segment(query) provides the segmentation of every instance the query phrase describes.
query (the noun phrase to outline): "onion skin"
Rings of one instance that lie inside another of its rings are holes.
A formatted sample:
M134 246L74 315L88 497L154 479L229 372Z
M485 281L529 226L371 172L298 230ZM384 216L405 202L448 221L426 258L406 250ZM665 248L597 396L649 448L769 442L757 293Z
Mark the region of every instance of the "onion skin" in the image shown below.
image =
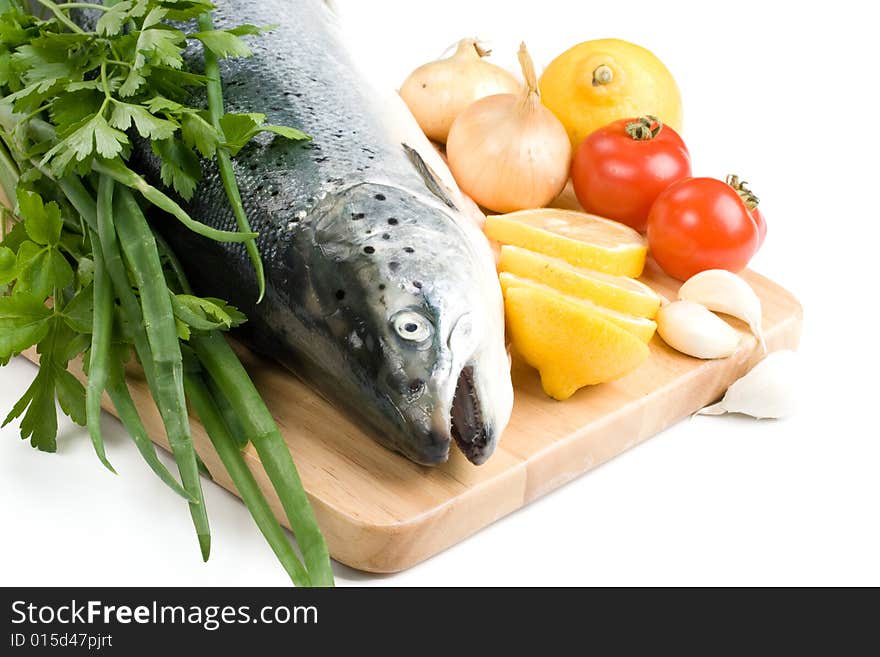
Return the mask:
M435 142L446 143L449 131L454 120L469 106L476 101L487 96L505 93L515 94L521 91L522 85L510 72L481 58L489 53L481 48L475 39L461 39L456 51L451 57L427 63L414 70L403 83L399 92L426 136Z
M540 101L531 61L522 45L520 55L527 87L522 94L500 94L484 98L472 104L454 122L447 139L447 156L450 169L462 190L480 205L494 212L504 213L547 206L562 190L568 179L571 154L571 145L564 126Z

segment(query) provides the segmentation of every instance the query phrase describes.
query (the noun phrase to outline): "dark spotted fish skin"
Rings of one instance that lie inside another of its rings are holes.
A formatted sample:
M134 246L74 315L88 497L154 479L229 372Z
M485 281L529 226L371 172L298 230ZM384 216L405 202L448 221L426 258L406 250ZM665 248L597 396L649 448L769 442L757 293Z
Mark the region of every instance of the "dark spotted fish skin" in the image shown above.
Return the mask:
M199 292L229 299L249 316L243 335L251 346L285 364L337 405L355 416L382 443L423 465L446 461L452 436L473 463L482 463L491 454L513 405L508 360L504 347L501 299L489 244L463 210L456 189L443 198L444 183L424 178L425 167L416 167L401 141L428 157L429 145L395 96L378 96L356 71L338 37L332 10L317 0L226 1L218 2L214 24L219 28L246 23L280 26L251 42L255 56L221 64L227 111L266 113L268 122L299 127L313 139L295 143L266 135L247 146L234 160L242 198L266 267L267 295L258 306L256 278L242 245L212 243L169 222L161 226ZM216 170L206 166L205 176L187 210L196 218L214 227L232 230L236 226ZM144 165L154 182L158 182L158 164L144 152ZM455 399L456 423L450 420Z

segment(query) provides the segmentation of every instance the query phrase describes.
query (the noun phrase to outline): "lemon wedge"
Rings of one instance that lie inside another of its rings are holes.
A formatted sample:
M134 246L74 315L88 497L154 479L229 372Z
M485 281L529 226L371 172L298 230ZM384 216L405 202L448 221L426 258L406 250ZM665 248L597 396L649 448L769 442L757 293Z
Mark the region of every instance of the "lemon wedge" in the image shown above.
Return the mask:
M568 399L580 388L613 380L628 374L642 364L649 357L649 350L645 342L612 321L593 304L558 293L549 294L537 286L523 285L508 285L505 291L505 304L508 332L515 349L527 363L539 371L543 389L547 395L558 400Z

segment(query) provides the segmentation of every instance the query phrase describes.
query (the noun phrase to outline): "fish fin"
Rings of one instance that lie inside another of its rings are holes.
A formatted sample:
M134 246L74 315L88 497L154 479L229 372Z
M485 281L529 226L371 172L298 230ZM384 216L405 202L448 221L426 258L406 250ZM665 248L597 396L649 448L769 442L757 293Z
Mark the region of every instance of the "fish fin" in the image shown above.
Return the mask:
M443 181L427 163L417 151L406 143L401 143L404 151L416 170L423 179L428 189L446 205L451 208L458 209L447 187Z

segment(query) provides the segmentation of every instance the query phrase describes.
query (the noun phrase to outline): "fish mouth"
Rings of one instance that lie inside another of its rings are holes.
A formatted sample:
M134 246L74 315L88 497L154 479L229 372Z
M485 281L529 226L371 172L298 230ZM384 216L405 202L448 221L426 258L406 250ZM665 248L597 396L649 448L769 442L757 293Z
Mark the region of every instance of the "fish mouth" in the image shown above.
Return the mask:
M456 443L468 460L476 465L482 465L494 451L494 445L491 429L485 424L482 405L474 381L474 367L468 364L462 370L458 379L450 411L451 423L451 434Z

